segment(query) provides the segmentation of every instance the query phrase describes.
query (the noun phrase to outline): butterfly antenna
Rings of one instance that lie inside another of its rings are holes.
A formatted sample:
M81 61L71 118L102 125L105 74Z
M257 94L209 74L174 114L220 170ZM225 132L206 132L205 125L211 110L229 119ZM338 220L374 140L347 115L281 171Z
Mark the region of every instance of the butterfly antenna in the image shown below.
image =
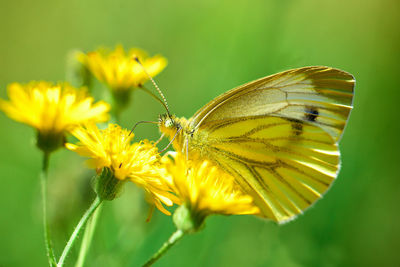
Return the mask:
M158 122L148 121L140 121L136 123L132 128L128 135L129 136L130 136L138 125L143 123L147 123L158 124Z
M143 90L159 102L163 105L166 110L168 114L170 114L168 108L164 102L158 97L153 93L142 85L139 85L139 88Z
M164 95L154 80L147 71L142 64L137 56L135 56L134 59L142 68L142 69L152 83L153 85L156 89L162 98L164 102L164 106L169 116L170 117L171 117L169 109L168 104Z

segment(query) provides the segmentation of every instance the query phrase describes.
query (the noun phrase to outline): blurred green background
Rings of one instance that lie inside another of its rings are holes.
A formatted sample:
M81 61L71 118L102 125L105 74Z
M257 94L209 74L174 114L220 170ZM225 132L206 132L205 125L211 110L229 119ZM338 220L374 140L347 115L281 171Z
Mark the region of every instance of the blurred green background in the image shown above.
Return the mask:
M217 1L213 0L197 1L111 1L85 0L56 1L0 0L0 98L6 98L6 85L15 81L45 80L56 81L65 79L67 54L74 49L89 51L101 45L114 47L118 42L126 47L140 47L152 54L160 53L169 59L169 66L156 79L165 94L174 113L189 118L197 109L222 92L251 80L291 68L309 65L326 65L343 69L355 75L357 81L354 108L341 144L342 169L336 182L324 198L296 220L281 226L249 216L210 216L203 231L186 237L161 259L155 266L400 266L400 214L399 133L398 112L400 91L399 67L400 57L400 2L396 0L343 0ZM0 266L46 266L42 233L39 178L41 156L34 145L35 133L30 127L12 121L1 112L0 151ZM148 206L144 203L142 192L130 184L121 198L105 205L85 266L138 266L160 247L174 229L171 219L157 211L149 224L145 222ZM51 160L49 204L57 255L91 199L90 181L93 171L85 168L82 158L68 151L58 151ZM130 127L139 120L155 120L163 107L142 92L135 92L132 105L122 116L123 127ZM157 139L159 130L150 125L141 125L137 132L139 138ZM67 263L72 267L76 256L75 251Z

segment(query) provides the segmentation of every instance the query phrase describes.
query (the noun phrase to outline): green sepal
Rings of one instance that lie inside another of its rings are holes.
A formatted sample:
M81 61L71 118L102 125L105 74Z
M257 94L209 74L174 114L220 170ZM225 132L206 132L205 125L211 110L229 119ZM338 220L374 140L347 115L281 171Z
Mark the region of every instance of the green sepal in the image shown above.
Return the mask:
M205 222L206 215L196 212L193 210L185 203L177 208L174 213L173 216L173 221L178 230L180 230L184 232L185 233L191 233L199 231L204 225L204 220Z
M48 132L44 133L39 131L37 133L37 147L41 150L46 153L50 153L56 150L64 145L65 141L65 135L62 133L58 133Z
M95 191L100 199L103 200L112 200L118 197L125 182L125 181L119 179L114 176L114 173L110 168L104 167L101 173L96 177L95 182Z
M114 103L113 106L114 112L120 112L126 108L129 104L131 99L132 90L130 89L111 89Z

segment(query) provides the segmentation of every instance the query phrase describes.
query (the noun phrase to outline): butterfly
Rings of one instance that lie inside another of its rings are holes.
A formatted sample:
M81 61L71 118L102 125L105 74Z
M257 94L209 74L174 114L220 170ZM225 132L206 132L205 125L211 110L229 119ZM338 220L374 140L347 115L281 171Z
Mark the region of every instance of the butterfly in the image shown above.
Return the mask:
M189 119L181 118L168 114L160 116L159 123L160 131L171 139L175 150L187 154L189 158L206 159L214 163L231 175L244 191L253 197L255 205L260 208L260 216L282 223L292 219L309 207L325 193L336 178L340 167L340 155L338 143L342 135L352 107L355 79L351 74L338 69L321 66L311 66L286 71L253 81L233 89L217 97L200 109Z

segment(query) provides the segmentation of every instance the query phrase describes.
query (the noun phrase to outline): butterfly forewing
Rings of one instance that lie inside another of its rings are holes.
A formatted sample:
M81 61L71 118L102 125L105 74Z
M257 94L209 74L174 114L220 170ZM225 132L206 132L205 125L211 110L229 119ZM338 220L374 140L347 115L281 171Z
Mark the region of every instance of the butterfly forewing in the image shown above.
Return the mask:
M283 117L295 119L321 127L331 135L335 141L339 140L341 136L352 106L353 89L355 81L352 75L346 72L336 69L325 67L306 67L287 71L260 79L231 90L215 99L208 104L196 113L192 120L192 127L196 128L203 127L207 128L208 124L212 124L216 121L222 121L227 119L263 115Z

